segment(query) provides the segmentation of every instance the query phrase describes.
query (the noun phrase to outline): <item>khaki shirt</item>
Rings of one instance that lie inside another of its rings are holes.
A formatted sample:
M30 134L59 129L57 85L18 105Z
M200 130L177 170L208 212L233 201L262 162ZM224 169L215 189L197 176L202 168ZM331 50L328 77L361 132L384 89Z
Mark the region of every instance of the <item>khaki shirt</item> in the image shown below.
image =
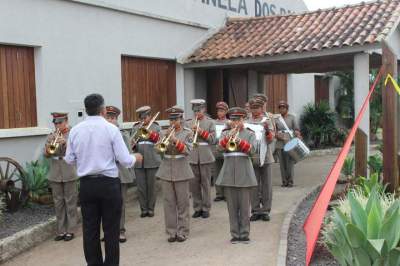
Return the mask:
M175 137L186 145L183 153L180 153L171 142L170 142L165 153L168 156L163 156L160 166L155 176L166 181L174 181L172 182L180 181L185 181L193 178L194 176L188 161L188 156L191 150L192 135L192 131L187 128L182 128L181 130L175 133ZM176 156L179 158L166 158L169 156ZM162 136L166 136L166 131L162 132Z
M283 139L284 140L277 138L276 148L279 149L283 149L284 145L290 140L290 134L286 132L283 131L285 131L285 127L284 126L279 120L280 115L276 115L275 118L277 137L282 135ZM287 114L285 118L284 116L284 121L285 121L289 129L293 131L293 135L295 130L299 130L299 127L295 116L291 114Z
M196 149L194 146L190 154L189 159L190 164L206 164L215 162L214 156L212 152L211 145L215 144L215 138L216 140L215 131L215 124L214 120L208 117L204 117L201 121L200 119L199 127L204 130L208 131L209 135L209 139L205 140L199 134L197 140L200 145ZM191 129L196 121L191 119L187 121L187 127ZM201 143L207 144L209 145L201 145Z
M125 183L124 184L128 183L132 183L136 177L135 174L134 169L132 168L126 168L121 165L117 162L117 166L119 170L119 176L121 180L121 183ZM132 153L131 145L128 143L130 142L129 133L126 133L121 131L122 136L127 147L130 153Z
M249 155L243 156L236 156L232 157L228 156L224 157L224 162L222 168L218 177L216 181L216 185L230 187L253 187L257 186L257 182L252 163L251 157L256 151L256 138L254 132L248 129L243 129L239 134L238 138L248 141L251 145L251 149ZM225 130L221 136L228 136L231 130ZM226 151L220 150L220 152L230 154Z
M66 150L66 143L68 139L69 133L69 129L63 136L65 140L65 144L60 147L54 156L50 157L49 171L47 175L48 180L54 182L68 182L73 181L78 179L76 172L76 168L73 166L68 164L61 158L65 156ZM54 131L53 133L49 134L47 138L46 145L45 150L47 145L53 141L56 136ZM48 158L46 151L44 151L44 155Z
M275 124L273 120L273 116L272 115L270 116L262 116L256 119L252 117L247 120L246 123L251 124L265 126L263 125L267 124L272 133L275 134ZM267 151L265 155L264 162L265 164L269 164L275 162L273 155L275 143L274 139L271 141L266 140L267 146ZM260 143L257 143L257 149L256 153L253 157L253 162L255 166L259 166L260 164ZM263 138L266 138L265 134L264 134Z
M135 168L158 168L161 162L161 160L160 155L156 152L154 148L154 144L150 144L150 140L143 141L145 140L139 140L135 147L134 148L134 152L140 153L143 157L143 161L135 163ZM150 126L150 131L154 131L160 134L161 129L159 125L155 122ZM136 134L135 133L140 127L140 123L136 123L133 127L132 130L132 134Z

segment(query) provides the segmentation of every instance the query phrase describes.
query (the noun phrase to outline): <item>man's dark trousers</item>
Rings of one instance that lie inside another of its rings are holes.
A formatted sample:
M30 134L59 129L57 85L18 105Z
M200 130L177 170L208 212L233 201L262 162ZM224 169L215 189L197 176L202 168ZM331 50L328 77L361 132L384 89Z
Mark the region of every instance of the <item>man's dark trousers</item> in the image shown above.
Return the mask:
M82 215L84 253L88 266L98 266L102 265L109 266L119 266L119 244L120 220L122 207L121 186L119 178L113 178L99 175L97 176L88 176L80 178L80 191L79 195ZM100 240L100 224L102 224L105 242L105 260L103 261Z

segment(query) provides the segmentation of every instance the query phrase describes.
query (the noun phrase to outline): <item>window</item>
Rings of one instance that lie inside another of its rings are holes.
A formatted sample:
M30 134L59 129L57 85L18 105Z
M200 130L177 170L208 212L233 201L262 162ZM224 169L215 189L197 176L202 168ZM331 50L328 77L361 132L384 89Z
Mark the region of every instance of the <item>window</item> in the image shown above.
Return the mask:
M36 99L35 79L34 58L34 49L29 47L10 46L6 45L0 45L0 129L35 127L37 126Z

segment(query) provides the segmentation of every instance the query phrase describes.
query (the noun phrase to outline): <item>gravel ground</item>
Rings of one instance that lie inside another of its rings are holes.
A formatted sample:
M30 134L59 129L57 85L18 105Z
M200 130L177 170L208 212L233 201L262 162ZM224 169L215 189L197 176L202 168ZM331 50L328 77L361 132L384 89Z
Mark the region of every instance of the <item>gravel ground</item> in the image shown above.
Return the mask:
M30 204L30 205L14 213L10 213L6 212L4 213L3 218L0 222L0 239L2 239L12 235L13 234L29 227L40 223L45 221L54 216L54 207L45 205Z
M300 204L293 217L290 225L288 239L288 249L287 266L298 266L305 265L306 243L305 236L302 228L305 220L315 200L318 195L319 191L317 191L312 194L310 194L306 200ZM311 265L316 266L334 266L339 265L333 258L327 250L319 243L318 243L315 250Z

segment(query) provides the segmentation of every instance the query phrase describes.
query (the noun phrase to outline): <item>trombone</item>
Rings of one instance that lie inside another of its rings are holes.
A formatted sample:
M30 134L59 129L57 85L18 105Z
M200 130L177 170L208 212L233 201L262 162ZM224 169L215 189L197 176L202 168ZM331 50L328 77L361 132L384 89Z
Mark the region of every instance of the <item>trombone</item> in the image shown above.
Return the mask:
M193 144L193 147L196 147L194 148L198 147L199 143L198 145L198 133L200 121L198 120L197 115L195 121L196 122L194 122L196 130L194 134L192 146Z
M132 146L135 146L140 139L148 140L150 136L150 128L157 118L159 116L160 112L157 112L150 121L148 125L145 128L143 125L143 121L141 124L138 130L134 133L132 138L131 141Z
M47 153L50 155L54 155L56 153L60 146L59 139L62 138L62 134L59 128L58 127L55 133L55 137L53 141L48 145L47 149Z
M229 139L226 145L226 149L230 152L234 152L238 150L238 142L240 142L240 140L238 137L240 131L237 129L240 129L236 126L237 127L233 128L229 134Z
M167 150L168 146L170 142L170 138L175 134L175 128L173 127L169 129L170 131L170 133L162 138L160 142L155 145L155 149L160 153L165 153Z

